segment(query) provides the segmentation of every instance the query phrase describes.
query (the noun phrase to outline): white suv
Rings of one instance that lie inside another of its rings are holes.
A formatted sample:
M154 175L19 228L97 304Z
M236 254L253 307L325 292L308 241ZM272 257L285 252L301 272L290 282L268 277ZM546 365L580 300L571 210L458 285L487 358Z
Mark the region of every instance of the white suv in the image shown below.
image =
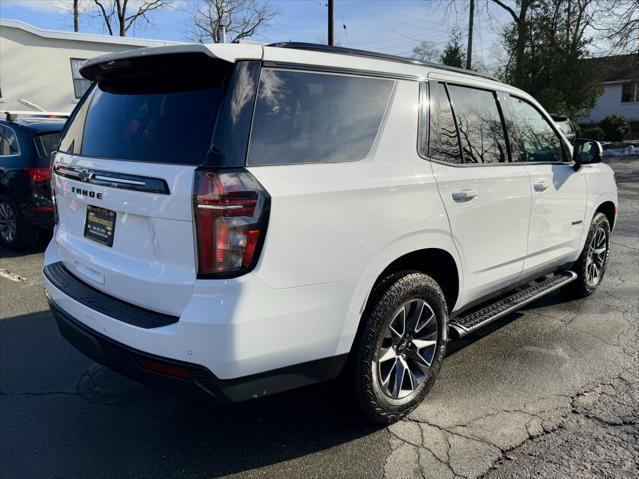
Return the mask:
M73 112L52 166L58 222L46 254L44 272L47 295L62 334L89 357L142 382L192 388L222 400L239 401L344 376L369 419L384 423L399 419L419 404L436 379L450 336L462 336L567 283L580 295L590 294L603 279L618 205L612 169L600 162L601 148L597 142L579 141L574 152L542 107L524 92L475 73L366 52L304 44L176 46L138 50L89 60L80 72L95 83Z

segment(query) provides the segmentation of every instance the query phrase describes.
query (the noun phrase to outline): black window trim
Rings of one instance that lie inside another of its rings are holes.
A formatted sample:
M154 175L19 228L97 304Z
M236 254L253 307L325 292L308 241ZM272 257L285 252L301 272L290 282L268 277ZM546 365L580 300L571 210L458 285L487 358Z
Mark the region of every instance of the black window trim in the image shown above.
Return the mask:
M316 64L310 64L280 61L262 61L262 68L275 68L289 70L293 70L308 71L318 73L350 75L364 77L381 78L395 80L404 80L422 82L428 82L426 75L417 75L370 70L362 70L353 68L329 66Z
M22 152L19 137L13 128L12 128L5 124L1 125L0 124L0 128L10 130L14 135L16 142L17 149L17 153L6 155L4 155L0 154L0 158L10 158L18 156L20 156Z

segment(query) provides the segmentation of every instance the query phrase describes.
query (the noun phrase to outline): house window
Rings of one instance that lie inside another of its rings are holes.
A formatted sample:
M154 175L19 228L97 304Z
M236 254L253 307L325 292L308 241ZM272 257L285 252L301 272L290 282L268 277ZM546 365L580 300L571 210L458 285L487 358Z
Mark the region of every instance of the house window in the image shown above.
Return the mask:
M71 67L74 89L75 98L80 99L87 90L91 84L90 80L83 78L79 70L87 59L79 59L71 58Z
M639 81L634 83L624 83L622 86L622 91L621 102L624 103L635 102L639 102Z

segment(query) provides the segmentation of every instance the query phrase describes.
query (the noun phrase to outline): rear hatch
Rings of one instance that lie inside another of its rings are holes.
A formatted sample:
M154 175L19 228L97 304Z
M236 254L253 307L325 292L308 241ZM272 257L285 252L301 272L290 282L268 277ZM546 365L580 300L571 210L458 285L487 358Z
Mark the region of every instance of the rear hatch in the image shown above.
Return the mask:
M174 53L175 47L157 51L142 50L137 54L122 55L91 62L81 69L84 75L95 82L69 119L53 164L53 182L59 220L54 239L66 268L78 278L97 289L124 301L158 312L179 316L191 297L197 275L197 265L193 219L193 194L194 172L198 166L242 166L248 134L239 127L230 132L228 115L242 116L235 97L239 73L253 81L258 69L249 67L253 62L234 63L217 58L200 46L191 51Z

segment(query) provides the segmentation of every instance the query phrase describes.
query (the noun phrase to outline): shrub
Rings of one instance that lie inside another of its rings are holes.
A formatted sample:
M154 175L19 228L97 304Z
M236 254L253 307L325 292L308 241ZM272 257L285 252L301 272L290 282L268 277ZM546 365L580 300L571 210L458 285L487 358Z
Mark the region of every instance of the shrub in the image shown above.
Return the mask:
M593 127L595 128L591 128L583 129L581 134L580 137L587 139L599 141L603 140L605 135L603 130L599 127Z
M630 133L631 129L629 123L621 115L614 114L604 118L599 124L600 127L604 134L604 139L608 141L622 141Z

